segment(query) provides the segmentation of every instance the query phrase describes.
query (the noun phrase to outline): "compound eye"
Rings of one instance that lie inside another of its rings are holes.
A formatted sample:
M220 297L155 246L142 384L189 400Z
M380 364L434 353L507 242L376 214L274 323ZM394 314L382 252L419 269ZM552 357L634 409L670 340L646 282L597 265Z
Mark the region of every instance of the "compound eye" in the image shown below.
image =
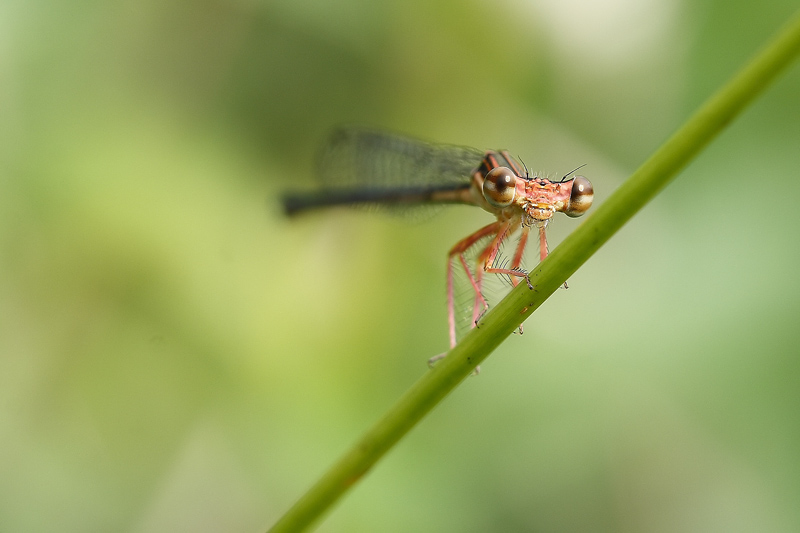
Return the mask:
M576 176L573 180L572 189L569 203L564 211L569 217L578 217L582 215L591 207L593 199L593 188L589 180L582 176Z
M497 167L488 172L484 180L483 187L483 194L488 203L493 206L499 208L506 207L512 204L516 194L516 176L508 167Z

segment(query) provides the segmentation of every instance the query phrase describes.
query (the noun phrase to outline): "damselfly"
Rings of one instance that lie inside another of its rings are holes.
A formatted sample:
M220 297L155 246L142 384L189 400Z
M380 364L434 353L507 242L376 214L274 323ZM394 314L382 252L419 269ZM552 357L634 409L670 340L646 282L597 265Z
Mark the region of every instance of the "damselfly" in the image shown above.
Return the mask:
M557 181L532 175L505 150L489 151L450 145L438 145L375 131L353 128L336 130L322 151L318 170L322 188L311 193L291 193L284 197L284 208L290 216L309 209L335 205L376 204L396 206L436 203L468 204L478 206L495 215L496 220L457 242L448 252L447 287L449 338L451 348L457 344L454 287L454 269L463 269L472 291L470 327L474 327L490 306L483 293L485 273L506 276L514 287L524 280L531 287L527 271L522 268L523 253L532 227L538 230L540 261L548 255L545 227L557 211L572 217L582 216L590 207L593 199L593 185L583 176L568 178L572 172ZM501 245L518 232L519 237L509 262L500 261Z

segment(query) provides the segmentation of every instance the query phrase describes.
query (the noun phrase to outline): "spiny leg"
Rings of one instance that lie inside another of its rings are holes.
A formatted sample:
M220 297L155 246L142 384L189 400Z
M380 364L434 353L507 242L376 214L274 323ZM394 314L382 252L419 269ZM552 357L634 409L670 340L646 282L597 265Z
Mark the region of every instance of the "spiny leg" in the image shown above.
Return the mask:
M514 257L511 264L511 268L515 270L520 270L520 266L522 261L530 230L530 226L524 225L522 228L520 237ZM519 278L512 278L512 282L515 288L520 281ZM523 324L520 324L518 328L519 335L523 335ZM529 279L528 284L531 289L532 289Z
M454 348L456 341L455 307L453 281L453 260L456 255L460 263L466 274L469 281L476 293L476 299L479 295L484 305L488 306L480 293L480 286L474 278L469 268L463 255L468 249L481 239L487 236L495 234L499 231L503 224L499 222L495 222L484 227L458 242L448 253L447 280L448 317L450 340L450 347Z
M538 224L540 247L540 262L545 260L549 252L546 237L546 222L541 222Z
M475 274L477 289L473 303L472 323L474 327L477 327L479 321L488 309L488 304L484 299L482 290L483 274L483 270L480 268L476 268L474 274Z
M481 255L481 259L483 262L483 268L485 272L490 273L507 275L512 280L519 278L523 278L527 281L529 288L533 288L528 277L527 273L516 265L516 268L496 268L492 266L499 252L500 246L503 240L511 235L514 229L509 222L505 223L504 231L500 233L484 251ZM522 252L518 249L515 255L515 261L518 254L521 262ZM522 244L524 248L527 238L524 238ZM510 227L512 231L508 231Z
M520 238L511 265L510 265L513 270L521 271L520 267L523 257L530 231L530 226L526 225L522 227ZM512 278L512 284L516 287L519 282L519 278Z
M484 272L493 272L486 267L490 264L493 263L504 240L509 237L513 230L509 231L512 225L508 222L504 222L500 227L495 237L483 250L478 256L476 260L477 265L476 270L476 275L479 280L479 289L481 286ZM477 327L479 321L488 310L488 307L481 293L481 300L484 304L482 310L479 311L478 301L476 300L473 310L473 324Z
M540 255L540 261L544 261L547 256L549 252L546 236L545 229L546 231L546 222L539 224ZM563 285L563 289L569 289L566 280Z
M457 256L472 286L476 293L476 298L479 296L484 305L488 308L488 306L480 292L480 285L474 278L462 254L482 238L497 233L502 226L501 222L495 222L482 228L455 244L448 254L447 273L447 289L448 317L450 348L452 349L457 344L456 333L454 292L453 281L453 258ZM429 359L428 364L432 367L435 362L446 356L446 352L437 355ZM474 374L478 373L479 369L475 369Z
M514 287L518 284L521 278L525 279L531 291L533 288L526 272L520 268L530 229L529 226L522 226L522 232L509 268L496 268L491 266L495 261L504 240L511 236L516 228L510 222L506 222L492 241L481 253L478 258L478 264L483 263L483 268L476 269L478 276L483 272L499 274L508 276ZM486 305L482 312L475 317L477 310L477 305L473 313L475 326L477 327L478 322L488 309ZM520 325L519 329L520 335L522 332L522 326Z

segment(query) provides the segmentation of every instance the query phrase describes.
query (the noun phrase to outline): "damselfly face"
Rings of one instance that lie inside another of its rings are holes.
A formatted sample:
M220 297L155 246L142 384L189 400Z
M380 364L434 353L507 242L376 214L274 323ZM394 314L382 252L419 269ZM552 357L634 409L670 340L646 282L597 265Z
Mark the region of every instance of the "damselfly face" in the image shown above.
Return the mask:
M590 181L581 176L565 181L552 181L545 178L521 176L508 167L498 166L486 174L481 185L483 197L489 205L488 211L511 218L515 215L525 215L529 224L549 220L555 212L563 212L571 217L581 216L591 207L593 196L593 189Z

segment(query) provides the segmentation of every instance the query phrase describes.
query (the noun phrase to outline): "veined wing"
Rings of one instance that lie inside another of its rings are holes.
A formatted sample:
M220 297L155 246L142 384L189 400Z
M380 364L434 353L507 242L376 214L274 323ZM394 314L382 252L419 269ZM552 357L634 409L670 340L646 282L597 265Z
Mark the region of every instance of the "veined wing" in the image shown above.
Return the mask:
M378 189L417 188L469 185L472 173L479 165L483 156L483 151L473 148L454 145L436 144L374 130L348 127L334 131L320 155L318 163L318 173L324 189L337 189L359 187L366 187Z

